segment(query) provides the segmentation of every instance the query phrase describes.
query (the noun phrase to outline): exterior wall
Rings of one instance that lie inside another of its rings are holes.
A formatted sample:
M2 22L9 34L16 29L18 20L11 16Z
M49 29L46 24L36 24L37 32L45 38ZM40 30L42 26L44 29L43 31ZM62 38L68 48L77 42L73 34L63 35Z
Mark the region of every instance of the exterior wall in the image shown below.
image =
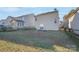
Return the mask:
M13 29L18 29L17 22L15 20L15 22L10 24Z
M5 20L0 20L0 25L3 25L4 21Z
M11 18L7 18L6 21L6 26L8 27L12 27L12 26L10 21L14 19Z
M4 20L0 20L0 25L8 26L6 25L8 25L8 21L6 19Z
M65 18L63 24L64 22L63 26L64 24L64 28L68 28L69 21L66 19Z
M68 25L68 29L69 27L71 30L72 26L73 28L72 23L74 20L75 15L74 15L70 18L69 19L68 23L69 21Z
M30 15L26 15L19 17L16 18L19 20L23 20L24 22L24 26L22 26L27 28L28 27L34 27L35 19L34 15L32 14L28 14Z
M39 31L40 27L40 24L43 24L44 26L43 30L59 30L59 17L58 13L50 13L48 14L40 15L36 16L35 26ZM56 20L56 24L55 22Z
M79 34L79 12L77 12L74 17L72 21L71 19L71 27L74 32L74 33Z
M24 22L25 22L24 25L26 27L35 27L35 19L34 15L28 15L27 17L26 15Z

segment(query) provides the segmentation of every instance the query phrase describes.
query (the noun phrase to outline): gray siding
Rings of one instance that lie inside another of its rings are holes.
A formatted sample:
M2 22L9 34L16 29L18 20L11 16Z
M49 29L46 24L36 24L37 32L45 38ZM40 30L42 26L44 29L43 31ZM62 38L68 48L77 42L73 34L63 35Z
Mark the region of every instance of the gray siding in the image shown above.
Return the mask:
M71 23L71 27L76 34L79 34L79 12L77 13L76 13L74 17L72 22Z
M40 24L43 24L44 26L43 30L59 30L59 18L58 13L50 13L52 14L48 13L50 14L39 15L36 17L37 19L35 23L35 27L38 29L40 29ZM56 20L56 24L55 22Z

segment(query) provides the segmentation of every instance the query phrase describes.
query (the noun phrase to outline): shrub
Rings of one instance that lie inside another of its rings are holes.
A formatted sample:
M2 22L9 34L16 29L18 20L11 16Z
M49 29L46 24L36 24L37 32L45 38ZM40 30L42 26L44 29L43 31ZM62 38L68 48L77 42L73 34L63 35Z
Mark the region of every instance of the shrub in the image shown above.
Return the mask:
M0 31L6 31L6 27L4 25L0 25Z
M32 28L29 27L27 28L20 28L17 30L36 30L36 28L30 27Z

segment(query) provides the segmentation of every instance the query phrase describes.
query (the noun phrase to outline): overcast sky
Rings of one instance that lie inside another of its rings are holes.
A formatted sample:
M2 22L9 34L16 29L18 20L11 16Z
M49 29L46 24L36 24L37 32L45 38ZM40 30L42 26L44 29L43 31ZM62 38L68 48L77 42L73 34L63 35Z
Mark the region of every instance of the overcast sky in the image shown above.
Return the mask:
M8 16L19 16L33 13L36 14L38 14L48 12L53 11L55 7L4 7L0 7L0 20L3 19L4 19ZM63 16L73 9L76 9L73 7L56 7L57 8L59 12L60 20L62 20Z

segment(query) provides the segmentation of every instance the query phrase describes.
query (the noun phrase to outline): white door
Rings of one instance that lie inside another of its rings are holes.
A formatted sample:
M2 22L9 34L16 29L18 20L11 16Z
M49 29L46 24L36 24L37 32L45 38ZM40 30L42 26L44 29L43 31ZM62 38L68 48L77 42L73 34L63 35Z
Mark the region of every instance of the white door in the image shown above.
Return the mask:
M41 31L42 30L44 29L44 24L40 24L39 26Z

